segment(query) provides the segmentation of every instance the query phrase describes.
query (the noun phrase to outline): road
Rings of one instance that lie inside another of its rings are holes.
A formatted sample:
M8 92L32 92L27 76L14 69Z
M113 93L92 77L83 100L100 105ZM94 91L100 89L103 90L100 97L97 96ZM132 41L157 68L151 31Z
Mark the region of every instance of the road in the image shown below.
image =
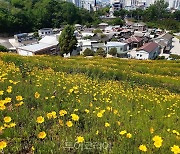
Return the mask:
M180 55L180 40L178 38L174 37L173 40L173 44L172 42L173 47L170 52L172 54Z

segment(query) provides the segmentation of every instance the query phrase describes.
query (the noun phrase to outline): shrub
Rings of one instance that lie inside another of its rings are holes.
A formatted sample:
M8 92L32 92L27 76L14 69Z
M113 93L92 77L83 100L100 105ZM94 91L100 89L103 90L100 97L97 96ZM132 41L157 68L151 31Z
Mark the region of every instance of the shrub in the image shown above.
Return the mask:
M8 49L5 47L1 45L0 46L0 51L3 52L8 52Z
M117 49L115 48L111 48L109 52L107 53L113 56L115 56L117 53Z
M87 48L86 48L83 53L84 56L94 56L94 53L91 49Z
M160 60L164 60L165 58L165 56L159 56L155 59Z
M101 48L97 49L97 50L95 54L95 55L105 57L106 55L106 53L104 49L102 48Z
M39 38L39 36L38 32L34 32L33 35L35 38Z
M96 35L98 33L102 33L102 30L98 29L96 29L93 31Z
M171 58L175 60L180 59L180 56L179 55L171 54L170 57Z

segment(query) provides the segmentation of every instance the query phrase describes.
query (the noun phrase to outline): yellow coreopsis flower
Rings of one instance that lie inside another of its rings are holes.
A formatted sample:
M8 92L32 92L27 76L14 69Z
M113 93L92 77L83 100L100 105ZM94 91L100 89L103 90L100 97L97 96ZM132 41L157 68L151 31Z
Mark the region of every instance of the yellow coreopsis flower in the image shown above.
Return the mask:
M117 123L120 127L121 123L120 120L119 122L118 120Z
M72 127L73 125L72 121L67 121L66 124L68 127Z
M76 138L78 143L80 143L84 142L84 137L80 136L79 136Z
M162 145L163 140L162 139L160 136L155 136L153 137L154 145L156 148L160 148Z
M118 134L123 135L127 133L127 131L125 130L122 131Z
M77 121L79 120L79 116L75 114L71 114L72 120Z
M8 144L4 141L0 141L0 150L3 150L7 145Z
M16 96L16 100L18 101L22 101L23 99L23 97L21 96Z
M104 115L100 112L98 112L97 115L97 117L102 117Z
M33 152L35 150L34 146L32 146L31 149Z
M89 110L87 109L84 110L86 111L84 112L89 113Z
M16 123L10 123L9 126L11 127L15 127L16 125Z
M8 86L8 89L6 91L9 93L13 92L12 91L12 86Z
M162 142L163 141L161 137L159 136L154 136L152 140L156 142Z
M180 150L179 146L175 145L172 147L171 146L171 151L175 154L180 154Z
M67 111L65 110L60 110L59 112L60 116L63 116L67 114Z
M43 131L38 134L38 138L43 139L46 137L46 133Z
M126 136L127 138L131 138L132 136L132 134L131 133L127 133Z
M64 126L63 120L59 120L59 124L62 126Z
M0 127L0 132L6 128L2 126L1 126Z
M150 131L151 134L154 133L154 130L151 126Z
M36 122L39 123L43 123L44 121L44 117L40 116L38 118L37 116Z
M8 123L12 120L10 116L6 116L5 118L4 116L4 122L7 123Z
M99 133L98 129L96 132L96 135L100 134Z
M34 98L39 98L40 96L40 95L37 91L34 96L36 97Z
M106 122L105 125L105 127L110 127L110 124Z
M57 118L56 113L57 112L53 111L51 113L53 118L55 118L53 119Z
M51 119L53 117L51 113L47 113L47 115L46 115L48 119Z
M17 107L18 107L24 104L24 102L22 101L14 105Z
M155 143L154 141L154 145L156 148L160 148L162 146L162 142L158 141L156 141Z
M0 91L0 95L3 95L4 93L4 91Z
M5 104L4 106L3 104L1 107L0 105L0 110L5 110L6 108Z
M6 103L10 103L12 99L13 98L7 97L6 97L4 101Z
M147 150L147 147L144 145L140 145L139 147L139 151L140 150L144 152L148 151Z

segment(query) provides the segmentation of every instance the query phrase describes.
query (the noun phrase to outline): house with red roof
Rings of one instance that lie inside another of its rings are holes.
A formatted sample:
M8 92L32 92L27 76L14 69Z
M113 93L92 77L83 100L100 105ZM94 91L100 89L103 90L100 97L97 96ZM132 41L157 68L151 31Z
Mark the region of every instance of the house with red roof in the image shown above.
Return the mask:
M136 50L136 54L135 58L138 59L155 59L160 53L160 48L158 44L154 42L150 42L145 44L144 45Z
M138 48L142 46L143 44L143 38L138 37L134 36L130 37L130 38L125 40L125 41L123 42L128 43L129 47L129 49Z

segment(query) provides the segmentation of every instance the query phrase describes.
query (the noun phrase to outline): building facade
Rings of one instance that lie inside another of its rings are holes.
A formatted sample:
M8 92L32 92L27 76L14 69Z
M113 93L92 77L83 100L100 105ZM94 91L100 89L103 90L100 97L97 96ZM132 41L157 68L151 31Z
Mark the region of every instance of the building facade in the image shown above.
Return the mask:
M122 8L124 8L128 10L132 10L138 8L146 8L153 4L157 1L159 0L110 0L110 4L113 6L114 10L118 10ZM171 9L180 9L180 0L165 0L165 3L166 1L169 5L168 8Z

